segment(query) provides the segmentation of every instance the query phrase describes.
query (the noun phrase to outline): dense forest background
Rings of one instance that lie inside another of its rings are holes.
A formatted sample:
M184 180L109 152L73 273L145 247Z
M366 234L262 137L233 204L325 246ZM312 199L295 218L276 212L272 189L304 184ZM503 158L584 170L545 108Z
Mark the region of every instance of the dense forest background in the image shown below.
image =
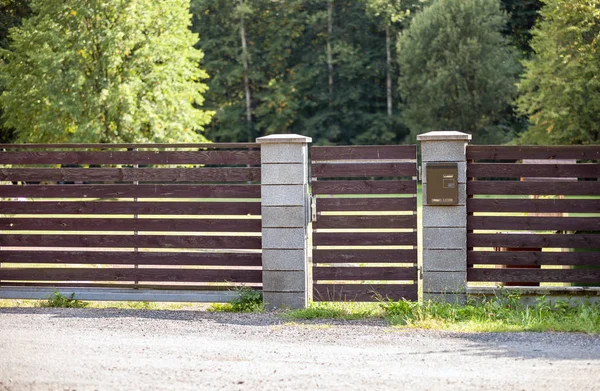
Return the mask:
M543 119L543 100L537 96L541 87L538 70L549 65L549 60L539 63L543 50L557 52L549 42L563 41L571 33L582 39L581 47L564 49L578 52L583 46L591 48L587 59L597 64L600 21L598 1L549 0L547 6L540 0L331 0L192 0L175 2L189 4L190 28L199 38L195 46L204 54L198 66L208 74L201 108L213 119L199 127L206 139L218 142L253 141L260 136L277 133L297 133L312 137L315 144L385 144L410 142L420 132L444 129L468 131L478 143L503 143L525 140L530 143L545 143L555 124ZM6 53L14 49L8 31L33 15L29 0L0 0L0 44ZM599 142L597 119L598 107L568 107L569 101L557 116L585 111L592 119L576 129L583 135L554 138L560 142L576 144ZM1 142L28 141L5 122L0 122ZM598 76L588 73L581 76L589 82L581 94L597 93ZM559 19L568 35L551 40ZM106 0L86 0L78 3L112 3ZM595 10L588 18L580 15ZM573 27L581 27L581 31L573 33ZM569 84L569 74L561 84ZM527 83L519 83L525 77L529 78ZM545 31L542 20L549 24Z

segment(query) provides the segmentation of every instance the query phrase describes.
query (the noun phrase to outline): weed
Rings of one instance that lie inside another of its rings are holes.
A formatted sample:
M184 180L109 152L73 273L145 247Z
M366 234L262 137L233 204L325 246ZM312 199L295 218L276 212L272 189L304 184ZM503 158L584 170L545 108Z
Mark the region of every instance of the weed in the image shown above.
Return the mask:
M247 287L242 287L235 290L239 294L237 298L228 303L214 303L206 310L210 312L264 312L264 305L261 292L260 292Z
M75 294L73 293L68 297L62 294L55 290L53 294L49 297L47 301L43 301L38 304L42 307L65 308L82 308L87 307L88 303L78 300L74 298Z

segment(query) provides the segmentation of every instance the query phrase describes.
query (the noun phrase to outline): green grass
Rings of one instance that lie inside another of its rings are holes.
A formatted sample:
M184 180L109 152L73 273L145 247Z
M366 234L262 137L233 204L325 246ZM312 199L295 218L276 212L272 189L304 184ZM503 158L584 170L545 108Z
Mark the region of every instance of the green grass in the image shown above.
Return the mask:
M303 320L326 319L351 320L365 319L369 318L382 317L384 313L380 305L376 303L358 303L350 302L346 303L336 302L323 302L319 303L311 303L309 307L305 309L300 309L286 312L281 315L288 320Z
M240 294L237 298L228 303L213 303L208 307L207 311L212 312L264 312L264 305L261 292L247 287L242 287L236 290Z
M373 318L384 318L393 326L403 328L414 328L444 330L459 332L547 332L554 331L569 332L600 333L600 304L584 303L571 303L560 301L553 303L541 296L534 305L526 306L522 304L518 293L501 293L494 297L481 300L471 300L465 305L442 303L430 301L421 303L402 300L370 304L350 303L312 303L310 308L290 311L282 315L289 320L340 319L351 320Z

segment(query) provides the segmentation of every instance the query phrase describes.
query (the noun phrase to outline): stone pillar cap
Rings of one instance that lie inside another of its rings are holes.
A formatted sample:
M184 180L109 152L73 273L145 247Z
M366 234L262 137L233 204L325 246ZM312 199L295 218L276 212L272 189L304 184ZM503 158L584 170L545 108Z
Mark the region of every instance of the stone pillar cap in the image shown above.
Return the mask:
M296 134L275 134L267 136L261 137L256 139L256 142L260 144L289 143L308 143L312 142L312 138Z
M466 141L471 140L472 136L469 134L456 131L434 131L418 135L417 136L417 141L445 141L464 140Z

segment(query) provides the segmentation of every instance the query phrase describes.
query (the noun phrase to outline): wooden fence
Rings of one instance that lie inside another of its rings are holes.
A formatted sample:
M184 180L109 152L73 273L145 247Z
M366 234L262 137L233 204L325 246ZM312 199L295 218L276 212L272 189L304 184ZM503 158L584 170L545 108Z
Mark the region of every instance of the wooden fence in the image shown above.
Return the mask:
M311 147L312 192L315 199L313 223L313 273L315 301L372 301L381 298L417 300L417 200L417 183L416 146L354 146L350 147Z
M259 287L261 282L260 151L258 144L215 144L177 145L161 144L31 145L1 145L0 194L0 286L5 287L100 287L109 288L218 290L241 284Z
M542 283L575 283L579 284L600 283L600 146L549 147L485 146L468 146L467 151L467 205L468 282L501 282L516 285L538 285Z

